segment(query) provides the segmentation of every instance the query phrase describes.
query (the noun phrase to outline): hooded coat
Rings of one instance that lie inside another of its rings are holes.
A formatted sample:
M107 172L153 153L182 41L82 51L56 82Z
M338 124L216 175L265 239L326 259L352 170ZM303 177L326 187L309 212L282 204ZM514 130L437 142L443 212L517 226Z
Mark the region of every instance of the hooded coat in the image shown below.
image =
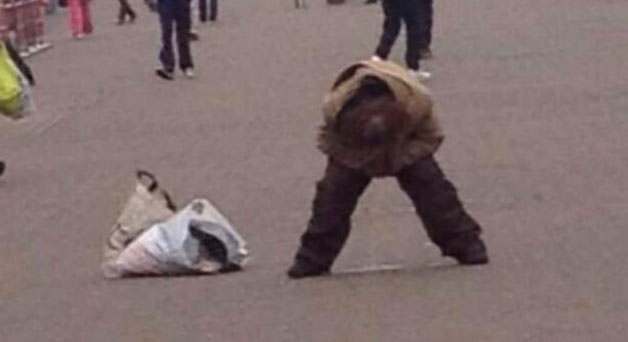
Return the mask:
M323 109L324 122L320 130L318 140L318 147L323 153L350 168L362 171L370 176L387 176L396 174L404 167L412 164L418 160L434 154L442 142L444 137L437 119L434 115L431 97L427 88L420 83L409 74L407 70L392 62L386 61L363 61L349 67L340 73L329 92L324 98ZM356 149L345 144L339 135L336 123L339 115L347 101L357 92L363 79L368 76L377 78L385 83L393 94L395 100L401 104L408 116L406 123L397 133L396 143L383 152L366 149ZM382 164L374 161L385 157L386 162ZM380 165L386 165L383 169Z

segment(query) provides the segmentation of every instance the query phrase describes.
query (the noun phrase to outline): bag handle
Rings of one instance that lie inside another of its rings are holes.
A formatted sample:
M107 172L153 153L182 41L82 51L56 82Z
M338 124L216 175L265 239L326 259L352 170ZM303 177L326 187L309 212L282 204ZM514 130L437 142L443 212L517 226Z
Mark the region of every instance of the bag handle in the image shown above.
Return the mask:
M144 170L137 170L136 173L137 177L140 182L144 179L148 180L147 189L150 193L154 193L155 191L159 189L162 196L165 200L168 208L173 211L177 211L177 208L169 193L159 187L159 184L154 174Z
M148 183L147 187L148 191L152 193L153 192L159 187L159 185L155 176L151 173L147 171L143 170L137 170L136 173L137 177L140 182L144 179L147 179L149 183Z

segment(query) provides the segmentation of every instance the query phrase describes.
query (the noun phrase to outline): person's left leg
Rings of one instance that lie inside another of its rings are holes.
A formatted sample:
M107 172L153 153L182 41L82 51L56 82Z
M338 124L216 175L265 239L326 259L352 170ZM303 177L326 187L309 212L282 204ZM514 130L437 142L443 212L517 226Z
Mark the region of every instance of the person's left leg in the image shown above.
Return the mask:
M210 1L209 20L211 21L215 21L217 20L218 10L218 0L208 0ZM304 8L305 6L305 1L303 4Z
M420 5L422 0L411 0L406 2L405 1L401 12L402 18L406 27L406 51L405 58L406 64L409 69L418 71L420 67L420 51L422 38L421 37L421 31L422 29L420 15Z
M411 199L418 215L421 219L431 240L441 249L443 255L454 257L459 263L467 265L484 264L488 262L486 247L480 237L481 229L478 223L467 213L458 197L455 187L445 176L434 158L430 156L420 160L411 165L404 168L397 174L397 179L402 189Z
M128 0L119 0L120 7L118 17L118 24L123 24L125 23L127 15L129 18L129 22L133 22L136 18L136 14L129 3Z
M207 4L207 0L198 0L199 20L201 22L207 22L208 18Z
M91 34L93 31L93 24L92 24L90 8L89 0L80 0L81 2L81 8L83 21L82 22L82 27L83 33L87 34Z
M177 4L175 8L176 33L177 45L179 57L179 65L182 71L190 70L194 67L191 54L190 41L191 17L191 0L176 0Z

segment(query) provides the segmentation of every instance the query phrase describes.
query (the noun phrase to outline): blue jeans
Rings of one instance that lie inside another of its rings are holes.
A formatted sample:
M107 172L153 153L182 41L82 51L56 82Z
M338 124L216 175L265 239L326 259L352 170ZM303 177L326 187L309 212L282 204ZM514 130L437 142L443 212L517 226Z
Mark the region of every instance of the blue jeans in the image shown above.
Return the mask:
M181 69L193 68L193 64L191 55L189 35L191 27L191 7L190 0L159 0L157 6L161 28L161 49L159 54L159 58L164 69L170 72L174 71L176 61L174 54L172 41L173 31L176 24L176 37L179 60L179 65Z

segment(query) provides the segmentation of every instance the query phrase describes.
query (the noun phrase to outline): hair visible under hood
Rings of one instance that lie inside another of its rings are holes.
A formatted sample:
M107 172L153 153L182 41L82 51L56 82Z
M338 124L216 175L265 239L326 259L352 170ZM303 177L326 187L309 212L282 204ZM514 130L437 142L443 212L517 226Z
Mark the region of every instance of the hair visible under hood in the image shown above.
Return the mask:
M374 77L369 76L364 78L355 93L347 100L339 114L336 124L336 128L344 143L355 148L371 148L386 145L393 142L402 128L407 117L405 110L396 100L392 92L384 82Z

